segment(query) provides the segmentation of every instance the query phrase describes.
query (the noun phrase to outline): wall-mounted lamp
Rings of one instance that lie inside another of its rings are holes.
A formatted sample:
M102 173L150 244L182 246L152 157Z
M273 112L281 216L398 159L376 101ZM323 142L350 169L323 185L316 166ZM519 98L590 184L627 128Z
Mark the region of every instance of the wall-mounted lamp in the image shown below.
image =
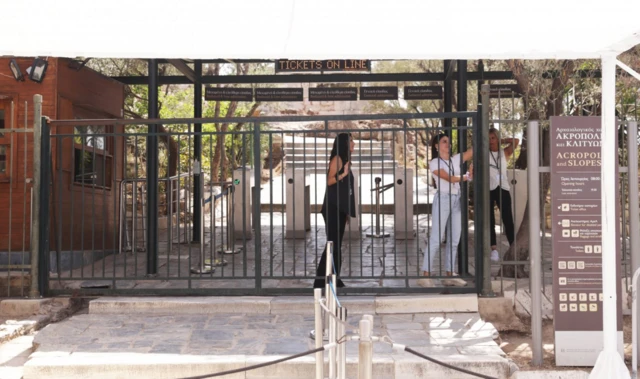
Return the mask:
M9 66L13 75L13 76L16 80L17 81L23 81L25 80L23 75L15 59L11 59L9 63Z
M30 79L38 83L41 83L45 75L48 66L48 62L42 58L36 57L31 67L29 67L26 71Z

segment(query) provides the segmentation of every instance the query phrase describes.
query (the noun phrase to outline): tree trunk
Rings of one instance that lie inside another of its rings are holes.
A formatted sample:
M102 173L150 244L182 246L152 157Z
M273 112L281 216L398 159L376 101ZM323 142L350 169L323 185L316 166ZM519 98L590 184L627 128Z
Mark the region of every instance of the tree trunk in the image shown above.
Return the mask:
M228 130L229 123L223 123L218 131L222 134L217 134L216 145L212 165L212 178L219 178L220 181L225 181L227 177L228 163L227 155L225 150L224 143L226 136L225 134ZM225 117L234 117L238 105L238 101L231 101ZM237 70L240 75L246 75L248 71L248 64L239 64ZM218 73L218 68L216 65L216 76ZM216 106L216 109L219 114L219 110ZM219 176L215 174L219 172Z
M222 138L218 139L216 146L216 150L220 151L221 160L220 165L220 180L225 181L227 177L228 171L228 159L226 150L224 144L226 137L225 133L227 133L229 124L224 122L221 127ZM235 101L230 103L226 117L234 117L237 108L238 102Z
M551 89L545 101L545 109L540 110L528 104L528 99L536 95L527 75L524 74L524 66L522 61L509 60L508 64L514 75L520 91L523 95L524 107L529 111L528 120L535 120L548 119L552 116L562 115L563 111L563 105L562 98L565 86L570 75L574 70L574 62L566 60L562 64L561 74L553 78ZM515 241L509 248L503 257L504 261L529 261L529 204L527 200L521 225L516 234ZM545 208L546 198L550 188L550 175L545 173L541 176L540 206L541 223L546 223L546 215ZM541 141L541 164L548 167L550 163L550 128L542 128ZM528 277L523 263L518 265L504 265L501 272L504 277ZM522 149L519 157L516 162L516 168L526 169L528 156L526 146L527 129L525 126ZM544 115L539 111L544 111Z

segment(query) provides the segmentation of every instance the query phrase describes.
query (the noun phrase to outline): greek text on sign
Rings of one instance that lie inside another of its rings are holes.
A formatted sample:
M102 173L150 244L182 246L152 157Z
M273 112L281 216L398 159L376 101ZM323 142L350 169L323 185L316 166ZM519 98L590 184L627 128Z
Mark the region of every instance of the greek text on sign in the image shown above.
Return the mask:
M398 100L398 87L384 86L377 86L375 87L360 87L360 100Z
M332 88L309 88L309 101L353 101L357 100L357 88L353 87L334 87Z
M404 100L420 100L439 99L443 99L443 91L441 86L404 86Z
M253 88L225 88L209 87L205 89L205 100L212 101L253 101Z
M620 247L602 246L601 151L601 117L551 117L551 207L552 229L554 320L557 365L589 366L595 363L601 340L598 335L602 330L602 258L604 249L616 249L616 262L620 262ZM620 294L620 267L617 267L617 290ZM620 245L620 229L617 224L616 239ZM621 331L621 314L618 313L618 331ZM582 336L582 340L575 341L576 332ZM621 309L621 297L618 295L618 309ZM621 212L618 205L616 212Z
M256 88L255 93L256 101L303 101L303 88Z

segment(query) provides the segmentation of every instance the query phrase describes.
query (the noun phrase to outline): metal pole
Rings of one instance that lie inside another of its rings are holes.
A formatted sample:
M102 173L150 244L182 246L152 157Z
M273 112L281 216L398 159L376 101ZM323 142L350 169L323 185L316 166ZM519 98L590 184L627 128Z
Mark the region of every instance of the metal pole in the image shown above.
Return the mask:
M629 220L630 234L631 260L632 272L636 272L640 267L640 236L637 235L640 229L638 173L638 126L637 121L629 121L627 125L628 129L628 169L629 193ZM635 348L634 358L638 359L638 352ZM635 338L638 338L638 330L633 332ZM637 326L635 322L632 325ZM634 283L634 289L636 288ZM636 295L634 294L634 300Z
M262 262L261 247L261 210L260 191L256 190L253 193L252 205L253 209L252 213L253 219L253 223L255 247L255 268L254 270L256 278L255 287L258 293L261 292L262 286L262 270L261 266ZM259 183L261 183L262 166L261 155L261 141L260 124L255 121L254 126L253 135L254 183L259 190Z
M147 142L146 183L147 190L146 197L147 212L146 213L146 238L147 260L146 275L155 275L157 271L158 237L158 153L158 125L149 125L148 130ZM158 118L158 83L157 79L158 67L157 59L148 59L149 80L148 85L148 118Z
M322 298L322 289L317 287L314 291L315 319L315 347L318 348L322 347L323 339L323 331L322 308L320 302ZM322 351L315 353L316 363L316 379L324 379L324 374L323 370L324 364L324 356Z
M337 315L337 306L335 296L333 296L333 292L330 288L327 293L329 301L329 306L330 312L333 316L329 316L329 343L335 344L337 340L336 334L337 334L335 317L333 317ZM338 349L334 348L329 351L329 379L336 379L337 367L337 350ZM332 284L335 283L335 275L331 275Z
M373 343L371 338L372 332L372 322L365 317L359 322L359 333L360 341L359 339L358 379L372 379L372 370Z
M638 357L638 325L637 312L638 314L637 305L637 285L638 277L640 274L640 268L634 272L632 280L632 368L632 377L637 379Z
M375 215L375 233L369 233L365 235L368 237L383 238L391 236L389 233L381 233L380 229L381 225L381 213L380 196L384 189L381 185L382 179L381 177L375 177L375 189L371 191L375 191L376 201L374 209Z
M167 181L167 184L169 187L167 206L168 212L168 255L170 256L172 251L173 237L173 193L174 187L172 178Z
M202 85L201 81L202 73L202 62L199 60L194 60L194 67L195 78L194 85L194 118L202 118ZM204 241L200 237L200 232L202 221L202 208L194 200L193 219L193 242L200 242ZM200 163L202 160L202 123L194 123L194 160ZM204 177L199 175L194 177L194 199L200 199L203 195L203 188L200 183L204 181Z
M204 199L202 195L199 199L194 199L194 210L200 208L200 213L199 211L200 219L199 228L194 234L198 235L200 259L199 268L190 270L192 273L201 274L210 274L215 272L214 262L209 262L209 264L205 264L204 229ZM194 161L194 165L193 170L194 174L194 178L201 178L202 172L199 161ZM200 186L199 191L201 195L204 193L204 180L199 180L198 182Z
M461 239L458 248L458 273L461 275L468 275L468 228L466 227L469 223L468 216L468 182L464 181L460 183L461 207L461 222L462 228ZM467 105L468 101L467 94L467 60L457 60L457 112L467 111ZM467 131L458 129L458 151L461 152L467 147ZM468 125L465 117L457 118L457 124L458 128ZM463 171L466 171L467 165L463 161L462 165Z
M527 129L527 136L528 150L527 161L529 212L529 242L531 277L531 289L532 303L531 324L533 344L533 350L532 365L537 366L542 365L542 329L541 280L542 270L541 265L542 259L540 233L540 194L539 155L539 123L536 121L529 121Z
M489 145L488 141L489 115L489 93L490 89L489 85L483 84L481 91L482 101L482 110L479 124L475 134L474 161L477 165L474 170L475 194L474 196L476 209L475 210L478 214L475 227L476 249L476 259L481 256L482 262L482 283L481 296L488 297L495 296L492 290L491 281L491 265L489 251L490 244L489 231L489 180L489 164L488 157Z
M32 190L35 196L32 196L31 211L32 209L32 220L30 244L31 283L30 294L31 299L40 297L38 278L39 274L38 270L40 245L39 243L40 233L40 213L41 209L40 200L40 196L43 186L41 182L41 172L43 163L41 159L42 98L42 95L34 95L34 126L33 128L34 142L33 155L34 153L33 166L33 185Z
M603 348L590 375L590 378L612 377L621 378L629 378L629 371L617 350L617 303L616 246L616 226L619 221L616 217L616 172L617 160L615 103L616 59L614 54L602 55L602 77L601 156L602 246L603 326Z
M380 206L380 182L376 182L376 231L376 235L380 236L380 223L381 225L380 214L381 209Z
M325 257L326 257L325 266L325 291L326 305L332 315L335 315L335 303L330 286L330 282L332 275L332 252L333 242L329 241L326 246ZM330 350L329 351L329 379L335 379L335 348ZM329 314L326 318L328 323L329 343L335 342L334 319ZM321 338L322 340L322 333L319 337L316 333L316 339Z
M444 64L443 71L445 76L444 83L444 112L452 112L453 96L453 73L454 61L450 60L444 60ZM446 117L443 121L444 127L449 129L445 129L444 133L451 137L452 133L451 126L452 128L452 118Z
M338 364L338 371L337 369L339 379L346 379L346 341L342 340L344 341L337 346ZM338 307L338 316L340 321L346 322L347 318L347 309L343 307ZM343 323L337 323L337 327L338 331L337 334L337 338L343 339L345 335L345 328Z
M628 121L628 169L629 193L629 212L631 259L632 272L635 272L640 266L640 236L636 233L640 232L639 197L638 172L638 126L637 121Z

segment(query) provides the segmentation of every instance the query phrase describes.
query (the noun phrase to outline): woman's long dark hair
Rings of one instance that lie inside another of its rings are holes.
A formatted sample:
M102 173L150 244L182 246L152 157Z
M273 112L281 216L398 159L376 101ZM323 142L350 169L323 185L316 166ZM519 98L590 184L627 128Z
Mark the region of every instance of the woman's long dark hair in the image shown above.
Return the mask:
M442 138L445 137L449 137L446 133L441 133L433 137L431 144L431 158L434 159L439 157L439 153L437 148L436 147L439 143ZM432 180L432 184L434 188L438 188L437 187L434 177L433 179L433 174L431 174ZM428 163L426 167L429 167Z
M350 151L351 133L341 133L335 138L329 159L329 163L336 155L340 157L343 165L350 161Z
M431 155L432 159L438 158L439 156L438 150L437 147L436 147L442 138L445 137L449 138L448 134L442 133L441 133L433 137L431 144Z

